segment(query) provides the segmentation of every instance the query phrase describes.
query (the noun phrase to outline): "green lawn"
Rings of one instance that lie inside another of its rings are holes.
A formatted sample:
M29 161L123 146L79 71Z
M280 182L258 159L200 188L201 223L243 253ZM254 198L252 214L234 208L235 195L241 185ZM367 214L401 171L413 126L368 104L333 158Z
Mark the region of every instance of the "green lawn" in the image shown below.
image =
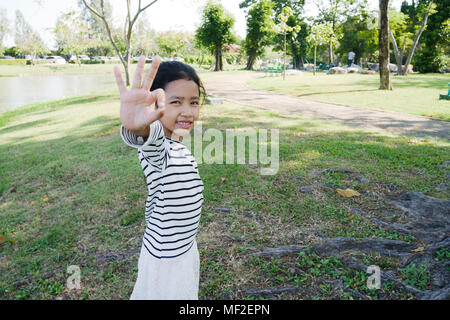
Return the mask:
M380 109L424 116L432 116L437 118L450 120L450 102L446 100L439 100L439 94L447 94L450 75L446 74L411 74L406 77L392 76L393 91L385 91L379 90L379 75L346 74L342 75L328 75L324 73L317 73L314 77L310 72L305 72L300 76L289 76L283 81L282 77L263 77L249 81L251 86L257 89L281 93L323 102L327 102L359 107Z
M376 300L381 294L393 299L409 298L408 294L389 283L384 283L381 291L370 290L365 286L368 274L348 268L336 258L309 254L276 259L264 258L245 258L247 253L264 248L292 244L309 244L319 242L320 236L375 237L413 241L414 237L379 228L371 222L370 217L379 217L380 210L391 210L394 218L399 210L373 195L396 195L405 190L419 191L437 197L448 198L450 193L437 191L433 186L446 181L447 173L441 164L448 159L450 143L438 141L371 132L324 121L306 120L225 102L220 105L204 105L201 112L204 129L278 128L280 136L280 168L275 176L262 176L257 169L247 165L200 164L199 170L205 186L203 212L198 237L201 259L200 298L239 297L238 293L250 288L284 287L289 286L300 288L298 293L281 295L280 299L357 299L347 292L333 292L320 279L340 280L358 292ZM95 259L110 252L126 253L140 248L144 227L144 208L147 192L143 174L135 150L124 144L119 135L119 98L116 89L93 94L30 106L27 113L0 114L0 193L15 185L16 191L8 194L0 203L0 235L5 241L0 247L0 299L129 299L137 274L137 255L109 262ZM65 288L67 266L82 264L81 289L69 291ZM341 197L331 186L356 189L363 196L350 198ZM390 259L383 264L406 277L411 273L401 272L399 261ZM321 172L327 168L350 170L350 174ZM312 193L301 193L299 187L310 186ZM29 282L19 285L13 283L32 276ZM368 255L363 257L368 263L379 258ZM352 208L364 211L360 216L350 212ZM357 177L367 178L369 183L359 183ZM50 276L45 275L50 271L56 271Z

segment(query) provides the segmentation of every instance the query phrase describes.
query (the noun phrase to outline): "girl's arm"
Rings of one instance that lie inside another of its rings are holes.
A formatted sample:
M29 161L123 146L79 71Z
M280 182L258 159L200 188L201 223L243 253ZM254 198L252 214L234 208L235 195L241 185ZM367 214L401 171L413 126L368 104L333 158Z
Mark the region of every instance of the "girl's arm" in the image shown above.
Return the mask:
M141 136L136 135L136 133L126 128L122 125L120 129L120 133L123 140L126 144L139 150L143 156L153 167L159 171L161 171L167 161L169 147L167 139L165 137L163 127L160 121L158 120L150 125L148 137L146 139Z
M119 69L115 66L114 71L121 98L120 117L122 121L120 132L124 142L131 146L139 149L147 160L158 168L161 169L164 162L167 156L167 142L164 135L164 131L161 122L158 120L163 116L165 108L165 97L164 90L160 89L149 91L151 87L159 67L160 59L158 56L154 57L153 62L149 71L142 82L142 77L145 64L145 57L141 56L138 63L131 88L128 91L125 86ZM155 102L158 101L157 108Z

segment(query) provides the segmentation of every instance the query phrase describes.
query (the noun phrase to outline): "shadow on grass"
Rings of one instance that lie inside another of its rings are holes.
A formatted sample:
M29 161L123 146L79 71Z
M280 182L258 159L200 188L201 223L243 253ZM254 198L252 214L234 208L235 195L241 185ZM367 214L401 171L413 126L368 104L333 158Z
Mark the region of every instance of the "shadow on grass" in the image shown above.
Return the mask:
M40 120L32 121L12 126L5 128L0 129L0 135L3 134L17 130L20 130L35 127L40 127L54 122L50 119L42 119Z
M73 105L94 103L113 99L118 94L106 93L99 93L99 94L92 96L92 94L56 100L35 103L28 105L22 107L14 110L5 112L0 114L0 127L2 127L13 121L22 115L33 112L37 112L39 114L43 114L47 113L67 107Z
M17 189L16 193L7 195L9 204L1 208L0 221L0 235L20 229L21 239L17 250L5 246L0 249L1 253L12 258L11 273L3 272L0 276L0 282L10 285L15 281L34 274L78 263L80 252L75 244L89 234L92 241L88 247L99 248L105 252L114 251L118 243L123 242L121 232L127 235L143 233L138 222L122 228L120 233L112 232L112 226L119 225L122 218L117 212L117 208L123 208L124 212L141 209L143 218L146 185L135 153L124 154L123 150L130 149L121 140L118 134L118 120L102 116L83 123L78 129L72 130L78 134L52 140L31 142L24 144L0 146L0 157L1 171ZM445 179L446 173L440 165L448 158L448 147L408 144L404 138L393 138L365 132L342 132L314 134L297 137L287 129L296 129L291 125L280 130L280 169L277 175L269 177L268 189L261 189L254 183L268 178L242 165L199 165L206 191L205 204L212 202L229 204L230 199L240 199L241 203L251 199L261 199L267 206L258 206L262 214L281 214L281 210L290 210L299 206L299 198L292 186L299 187L299 182L293 179L307 172L332 166L336 169L352 169L355 165L362 174L371 173L370 181L386 176L394 179L408 170L425 170L430 177L426 179L418 176L410 186L416 189L431 187L434 182ZM270 128L270 124L241 120L229 117L210 117L205 122L205 127L214 126L220 121L224 128L250 126ZM139 184L142 191L133 201L127 200ZM40 294L31 282L26 285L32 297ZM316 156L309 159L303 155L309 151L316 151ZM107 175L95 180L101 170L107 170ZM41 198L49 193L52 199L46 203ZM116 135L104 136L105 131L116 131ZM222 176L232 182L224 187ZM276 203L284 203L283 208L273 209ZM299 163L298 167L289 167L288 162ZM214 194L222 194L221 200L214 198ZM106 211L108 215L96 213L100 209ZM11 294L15 294L19 289L14 287ZM137 241L132 244L137 247L141 244ZM316 212L304 213L311 216ZM42 266L40 261L45 261L46 265Z

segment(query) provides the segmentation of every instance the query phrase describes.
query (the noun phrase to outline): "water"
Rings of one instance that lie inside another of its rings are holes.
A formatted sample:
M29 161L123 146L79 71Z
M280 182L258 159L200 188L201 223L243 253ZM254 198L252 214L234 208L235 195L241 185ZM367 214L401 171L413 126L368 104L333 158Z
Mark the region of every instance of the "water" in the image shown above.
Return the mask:
M15 109L19 107L30 103L55 99L61 99L67 97L88 93L93 91L111 88L115 86L114 75L83 74L84 75L41 75L18 77L0 77L0 113L6 111Z

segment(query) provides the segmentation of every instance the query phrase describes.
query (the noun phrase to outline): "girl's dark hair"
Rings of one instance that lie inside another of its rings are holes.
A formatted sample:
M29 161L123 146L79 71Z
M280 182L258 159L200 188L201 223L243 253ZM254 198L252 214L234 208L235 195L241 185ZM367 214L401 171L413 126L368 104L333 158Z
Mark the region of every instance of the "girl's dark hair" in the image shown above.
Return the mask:
M190 66L186 64L176 61L167 61L161 63L150 90L151 91L155 90L160 88L165 89L166 85L170 82L182 79L187 80L191 80L195 82L198 86L199 90L199 97L202 104L206 95L206 91L202 83L195 70Z

